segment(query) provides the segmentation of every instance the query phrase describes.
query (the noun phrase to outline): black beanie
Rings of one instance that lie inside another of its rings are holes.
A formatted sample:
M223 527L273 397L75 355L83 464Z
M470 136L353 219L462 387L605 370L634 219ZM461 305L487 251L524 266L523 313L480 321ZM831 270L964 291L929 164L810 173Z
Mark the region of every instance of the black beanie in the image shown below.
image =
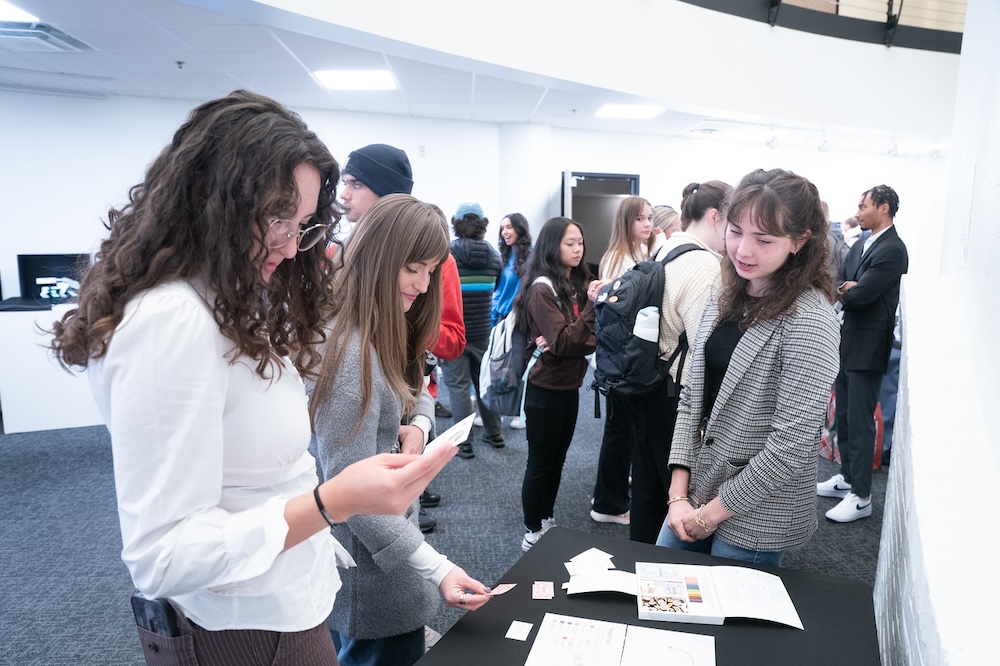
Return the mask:
M342 174L352 176L373 191L379 197L391 194L410 194L413 186L411 166L406 153L398 148L384 144L372 144L352 151Z

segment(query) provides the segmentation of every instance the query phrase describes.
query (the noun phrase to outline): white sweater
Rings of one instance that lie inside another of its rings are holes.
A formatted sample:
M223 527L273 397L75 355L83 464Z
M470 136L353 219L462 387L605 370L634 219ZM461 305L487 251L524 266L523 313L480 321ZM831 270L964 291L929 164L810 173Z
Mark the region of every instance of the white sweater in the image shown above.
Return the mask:
M687 244L695 244L707 251L692 251L681 255L666 265L664 270L665 280L664 296L661 308L659 343L661 358L667 359L676 348L680 335L687 330L689 347L693 347L694 339L705 307L711 295L720 289L721 283L721 255L713 251L695 236L683 231L676 231L657 252L655 258L660 259L676 247ZM679 367L679 357L670 371L675 382L680 369L682 384L684 379L683 368Z

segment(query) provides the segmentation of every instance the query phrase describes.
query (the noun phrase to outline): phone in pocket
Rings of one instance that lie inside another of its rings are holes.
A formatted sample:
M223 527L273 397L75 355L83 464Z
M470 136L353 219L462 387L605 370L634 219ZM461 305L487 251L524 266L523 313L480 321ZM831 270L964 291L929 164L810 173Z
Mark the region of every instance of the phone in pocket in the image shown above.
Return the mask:
M131 603L137 625L155 634L168 637L176 637L180 635L176 612L167 600L160 598L148 599L135 590L131 597Z

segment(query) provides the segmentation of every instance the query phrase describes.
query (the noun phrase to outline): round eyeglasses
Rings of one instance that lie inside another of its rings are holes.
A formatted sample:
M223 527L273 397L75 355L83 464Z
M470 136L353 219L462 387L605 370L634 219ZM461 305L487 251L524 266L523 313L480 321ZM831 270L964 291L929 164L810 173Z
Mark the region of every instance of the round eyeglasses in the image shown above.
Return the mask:
M294 220L276 219L269 222L268 235L268 249L277 249L295 240L298 252L305 251L316 245L324 236L326 231L331 225L320 223L302 227Z

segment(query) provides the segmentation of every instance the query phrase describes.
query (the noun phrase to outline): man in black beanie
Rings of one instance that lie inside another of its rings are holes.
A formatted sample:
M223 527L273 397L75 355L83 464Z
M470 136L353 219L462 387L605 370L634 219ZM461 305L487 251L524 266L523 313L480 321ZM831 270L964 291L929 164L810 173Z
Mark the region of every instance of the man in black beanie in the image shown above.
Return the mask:
M388 194L411 194L413 186L411 165L405 152L392 146L384 144L371 144L351 152L342 173L343 190L341 194L346 220L355 224L360 218L377 199Z
M341 178L343 185L340 195L345 218L352 224L356 224L378 198L391 194L411 194L413 186L412 171L408 157L403 150L386 144L369 144L350 153ZM442 350L437 354L450 360L461 354L465 344L464 323L459 301L458 313L449 313L447 307L441 316L449 322L442 325L443 333L446 326L455 332L449 335L442 334L442 340L453 340L451 347L459 345L458 349L446 353ZM441 500L440 496L425 490L420 499L419 524L422 532L430 533L436 525L436 520L427 513L426 508L437 506ZM457 268L449 254L452 271L442 266L442 280L456 283L452 291L459 293ZM422 416L417 416L410 422L426 432L435 426ZM443 347L440 339L438 347Z

